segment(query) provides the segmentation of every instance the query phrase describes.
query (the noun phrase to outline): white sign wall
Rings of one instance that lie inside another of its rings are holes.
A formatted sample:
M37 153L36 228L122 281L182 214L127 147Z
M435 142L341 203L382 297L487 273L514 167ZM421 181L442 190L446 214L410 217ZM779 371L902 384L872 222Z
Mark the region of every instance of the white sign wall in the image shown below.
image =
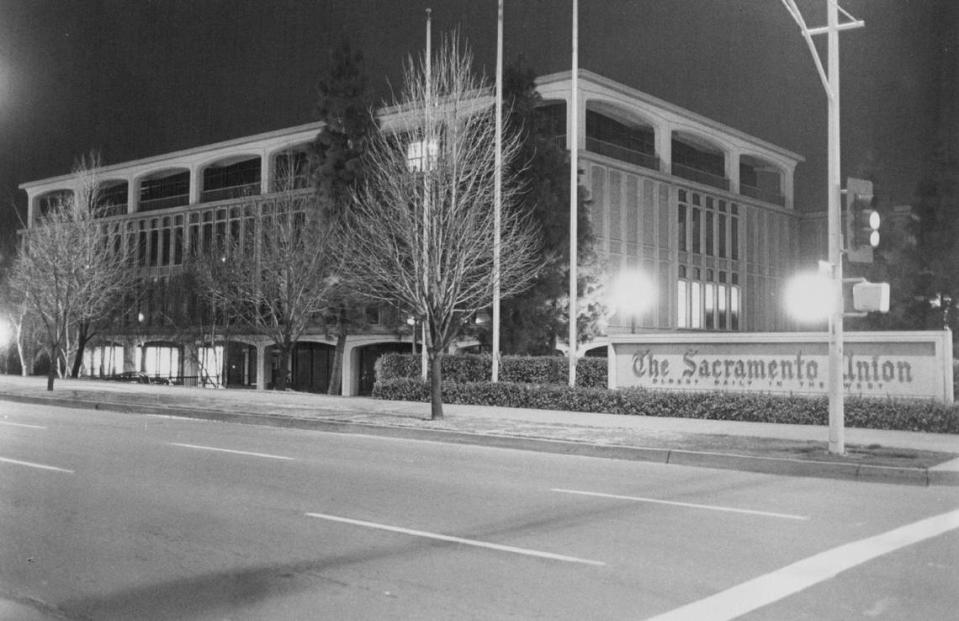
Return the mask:
M828 392L828 346L826 333L651 333L611 337L609 348L609 387L614 388L636 386L651 389L695 391L761 392L770 393L824 395ZM947 331L923 332L845 332L843 373L845 394L878 397L935 399L947 403L953 402L952 353L951 333Z

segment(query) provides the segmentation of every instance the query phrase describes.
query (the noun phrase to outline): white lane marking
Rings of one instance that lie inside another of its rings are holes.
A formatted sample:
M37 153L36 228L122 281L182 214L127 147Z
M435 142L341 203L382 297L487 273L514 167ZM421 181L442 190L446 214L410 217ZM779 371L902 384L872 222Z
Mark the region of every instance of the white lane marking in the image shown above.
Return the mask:
M959 509L915 522L879 535L840 546L815 555L716 594L649 619L648 621L693 621L706 618L717 621L733 619L796 593L833 577L842 572L880 556L959 528Z
M641 497L575 490L554 488L550 491L572 494L614 499L660 504L710 510L772 517L797 520L809 520L808 516L770 512L713 505L708 505Z
M0 457L0 462L25 466L40 469L60 472L74 474L74 471L53 466L7 458Z
M35 425L29 424L19 423L7 421L0 421L0 425L4 425L22 427L26 428L41 429L46 429L46 426Z
M490 549L553 560L599 566L605 566L604 562L511 546L498 544L423 531L324 514L316 513L306 513L307 516L326 520L420 537Z
M281 460L294 460L294 458L285 456L228 449L208 446L179 443L168 443L171 445L186 448L219 452L242 455Z

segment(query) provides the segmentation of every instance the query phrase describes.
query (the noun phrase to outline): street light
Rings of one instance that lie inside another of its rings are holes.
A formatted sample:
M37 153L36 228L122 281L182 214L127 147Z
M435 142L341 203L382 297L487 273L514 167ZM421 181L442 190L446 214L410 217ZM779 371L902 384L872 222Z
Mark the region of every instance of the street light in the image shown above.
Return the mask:
M631 332L635 332L636 317L651 308L656 298L656 288L651 278L644 272L637 270L627 270L620 273L612 283L611 294L609 301L615 313L624 316L628 315L631 319Z
M814 272L796 275L787 285L785 291L785 300L787 311L796 319L803 322L814 322L828 319L830 314L837 303L831 278L826 274L819 272Z

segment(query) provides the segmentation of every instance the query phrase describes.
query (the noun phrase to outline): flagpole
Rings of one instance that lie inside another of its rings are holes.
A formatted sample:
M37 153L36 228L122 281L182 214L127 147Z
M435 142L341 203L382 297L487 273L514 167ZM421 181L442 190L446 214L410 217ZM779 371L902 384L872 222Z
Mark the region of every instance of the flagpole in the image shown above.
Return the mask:
M572 0L572 58L570 116L569 133L567 140L570 156L570 229L569 252L570 259L569 292L569 330L568 345L569 367L569 384L572 388L576 382L577 342L577 273L578 205L578 49L578 0Z
M431 164L430 159L430 138L432 134L430 123L430 112L432 88L431 75L431 8L426 8L426 15L425 90L424 123L423 141L421 148L424 184L423 215L423 253L422 262L424 299L428 301L430 281L429 274L429 254L428 250L429 236L429 225ZM427 344L428 340L428 334L427 325L429 321L429 309L425 308L426 314L423 319L422 328L421 367L421 377L424 382L427 378L428 362Z
M495 150L494 197L494 234L493 257L493 297L492 320L492 382L498 382L500 357L500 314L501 230L502 172L502 110L503 88L503 0L498 0L496 79L495 106Z

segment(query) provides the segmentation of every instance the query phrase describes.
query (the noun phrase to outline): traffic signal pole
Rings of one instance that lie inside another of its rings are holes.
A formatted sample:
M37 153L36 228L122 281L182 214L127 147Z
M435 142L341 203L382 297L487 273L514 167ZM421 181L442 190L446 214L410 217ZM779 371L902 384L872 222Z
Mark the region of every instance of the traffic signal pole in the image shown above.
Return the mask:
M842 367L843 353L843 320L844 302L843 295L841 191L840 102L838 20L838 9L836 0L827 0L828 78L829 89L828 106L828 247L828 259L832 269L832 283L834 305L829 320L829 339L828 390L829 412L829 453L840 455L845 454L844 424L843 373Z
M829 314L828 341L829 452L838 455L845 454L844 426L843 379L843 322L844 302L843 293L842 244L840 118L839 30L863 27L864 23L851 17L847 12L842 11L849 21L840 24L838 0L826 0L827 16L827 26L813 29L808 28L794 0L781 0L800 28L809 48L826 91L828 104L827 147L828 156L827 191L828 261L831 273L831 287L834 306ZM812 41L812 35L827 34L828 71L824 71L817 51Z

